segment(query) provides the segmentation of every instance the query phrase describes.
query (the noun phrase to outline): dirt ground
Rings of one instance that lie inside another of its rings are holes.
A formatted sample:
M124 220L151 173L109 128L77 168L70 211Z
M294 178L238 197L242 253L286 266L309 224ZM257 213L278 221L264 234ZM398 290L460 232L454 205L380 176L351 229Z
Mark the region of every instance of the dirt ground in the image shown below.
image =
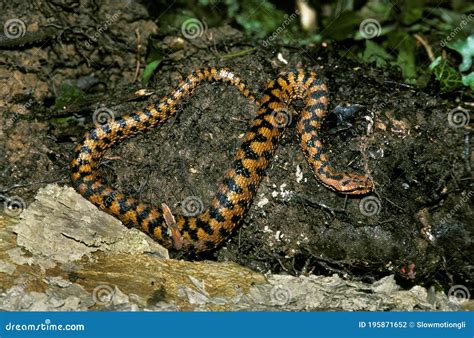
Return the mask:
M16 40L0 40L0 157L0 193L5 202L17 198L25 208L32 200L38 188L52 182L69 185L68 167L74 145L85 131L93 126L93 112L100 108L113 111L115 117L135 111L167 95L175 85L195 68L210 66L225 66L240 74L257 95L280 72L297 67L316 68L328 82L332 110L323 132L324 146L337 168L369 173L375 183L375 191L364 199L339 195L326 189L315 180L305 160L294 127L287 130L242 227L221 249L200 259L235 262L260 272L327 275L338 273L347 278L371 281L395 272L398 283L407 286L419 284L444 288L457 284L473 287L473 213L472 152L469 129L453 127L448 120L449 113L460 104L452 98L436 96L435 87L425 92L403 83L396 73L357 63L344 45L314 46L303 49L286 46L264 47L256 41L250 41L232 27L208 29L200 38L190 40L182 37L178 28L175 35L161 36L147 9L139 5L108 6L107 2L99 6L64 7L60 2L42 3L1 6L2 20L25 12L27 34ZM212 197L257 109L234 89L221 84L203 84L181 106L177 117L162 127L123 143L108 153L101 166L102 173L113 186L132 196L157 205L164 202L179 213L181 202L194 195L206 206ZM152 43L167 56L146 88L153 94L138 99L132 94L139 89L147 50ZM359 105L353 116L342 118L340 107ZM94 42L90 38L101 24L108 20L112 22Z

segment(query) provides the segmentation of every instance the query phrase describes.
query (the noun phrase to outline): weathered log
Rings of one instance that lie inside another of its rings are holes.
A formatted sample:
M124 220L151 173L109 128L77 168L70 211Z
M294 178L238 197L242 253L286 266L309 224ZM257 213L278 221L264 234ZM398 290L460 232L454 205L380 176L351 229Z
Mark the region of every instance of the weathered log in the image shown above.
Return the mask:
M459 308L455 303L451 303L443 293L417 286L409 290L401 290L392 276L388 276L371 285L357 281L347 281L335 275L329 277L310 275L312 276L263 275L233 263L221 263L208 261L192 262L169 259L166 250L138 230L128 229L117 220L99 210L70 188L50 184L38 191L35 201L21 214L19 220L3 217L3 225L0 229L0 279L1 285L0 310L84 310L105 308L111 310L193 310L198 311L277 310L292 311L337 310L454 310Z

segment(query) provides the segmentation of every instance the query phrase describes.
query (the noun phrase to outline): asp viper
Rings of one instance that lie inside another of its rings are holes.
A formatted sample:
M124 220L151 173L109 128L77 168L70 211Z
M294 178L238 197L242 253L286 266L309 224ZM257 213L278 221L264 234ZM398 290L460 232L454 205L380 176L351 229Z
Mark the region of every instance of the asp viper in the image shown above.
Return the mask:
M286 124L281 121L288 117L290 103L297 98L306 104L299 114L297 129L301 138L301 147L310 166L317 180L330 189L345 194L364 194L370 192L374 185L368 177L354 173L337 172L330 166L328 158L322 149L322 143L317 133L326 114L329 101L327 85L312 71L296 70L281 74L274 80L269 82L261 98L257 99L247 88L241 78L227 68L206 68L194 70L168 97L163 98L158 105L152 104L142 110L99 126L86 133L83 141L76 146L70 168L73 186L83 196L104 211L118 218L126 225L140 229L166 247L185 251L202 252L214 249L231 236L234 231L241 223L249 208L267 168L274 155L281 135ZM110 147L156 126L161 125L176 113L178 103L190 94L203 81L222 81L232 85L247 98L257 103L259 109L245 137L208 208L198 215L193 217L178 215L173 216L165 203L160 207L146 204L124 195L106 184L98 173L98 161Z

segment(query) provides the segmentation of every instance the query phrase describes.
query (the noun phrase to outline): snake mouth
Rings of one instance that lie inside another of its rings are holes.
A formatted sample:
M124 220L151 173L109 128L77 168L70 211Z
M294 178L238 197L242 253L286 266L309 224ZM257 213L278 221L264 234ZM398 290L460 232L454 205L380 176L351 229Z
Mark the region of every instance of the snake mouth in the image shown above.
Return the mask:
M352 173L338 173L331 177L317 176L318 181L331 190L337 193L345 195L364 195L369 193L374 189L373 181L369 177ZM341 181L340 177L345 177Z
M361 176L352 177L352 180L345 185L341 184L337 189L337 191L343 194L358 195L362 195L370 193L373 189L373 182L367 177Z
M337 191L345 195L365 195L371 192L372 190L372 186L368 186L366 187L358 187L350 190L342 191Z

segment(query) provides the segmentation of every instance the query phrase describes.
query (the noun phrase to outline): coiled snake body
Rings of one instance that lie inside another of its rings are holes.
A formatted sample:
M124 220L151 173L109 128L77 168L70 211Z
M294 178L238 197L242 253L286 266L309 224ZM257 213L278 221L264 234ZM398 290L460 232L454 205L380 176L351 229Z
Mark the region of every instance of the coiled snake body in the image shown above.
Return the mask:
M242 80L229 69L206 68L196 70L177 86L169 97L165 97L156 105L152 104L142 110L122 118L97 127L86 134L83 141L76 146L71 166L71 176L74 188L83 196L104 211L120 219L125 225L139 228L166 247L197 252L212 250L226 240L241 223L248 209L275 151L285 125L281 120L287 118L291 101L297 99L303 100L305 106L299 114L297 129L301 137L301 146L315 176L321 183L335 191L348 194L364 194L372 190L372 181L367 177L353 173L337 172L330 167L328 157L322 152L322 144L318 136L321 123L325 117L329 100L327 87L314 72L306 72L301 69L282 74L275 80L269 82L260 100L251 94ZM188 217L181 215L170 217L171 213L165 204L161 207L148 205L126 196L107 185L97 172L98 162L108 148L128 138L162 124L176 113L178 103L187 96L203 81L222 81L233 85L241 93L258 104L259 110L234 159L209 207L196 217Z

